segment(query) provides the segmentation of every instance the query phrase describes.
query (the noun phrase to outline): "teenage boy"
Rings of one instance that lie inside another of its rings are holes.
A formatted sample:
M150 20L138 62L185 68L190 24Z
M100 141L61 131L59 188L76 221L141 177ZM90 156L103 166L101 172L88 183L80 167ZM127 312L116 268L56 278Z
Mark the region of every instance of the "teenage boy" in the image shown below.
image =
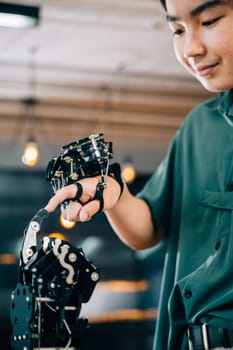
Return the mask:
M162 239L167 241L167 251L164 268L164 272L154 346L154 350L228 349L233 346L233 145L233 0L161 0L173 37L174 49L178 60L207 90L217 93L215 97L203 103L190 112L180 129L173 138L166 157L138 195L133 197L125 184L122 191L118 181L111 176L107 176L107 186L103 192L103 210L116 233L125 244L135 249L141 249L152 247ZM70 220L87 221L99 210L99 200L94 199L99 177L80 180L82 191L81 202L71 201L67 212L62 209L64 217ZM77 185L70 185L60 190L47 204L46 209L50 212L66 199L76 197Z

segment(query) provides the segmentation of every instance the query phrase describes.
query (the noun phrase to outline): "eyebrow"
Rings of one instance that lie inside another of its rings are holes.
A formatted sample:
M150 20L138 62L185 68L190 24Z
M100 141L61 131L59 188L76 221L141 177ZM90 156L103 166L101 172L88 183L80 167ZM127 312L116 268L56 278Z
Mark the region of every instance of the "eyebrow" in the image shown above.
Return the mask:
M199 5L190 12L190 16L193 17L194 17L200 14L208 9L216 7L224 3L226 1L220 0L211 0ZM175 16L171 15L168 14L166 17L167 21L170 22L174 22L179 20L179 18Z

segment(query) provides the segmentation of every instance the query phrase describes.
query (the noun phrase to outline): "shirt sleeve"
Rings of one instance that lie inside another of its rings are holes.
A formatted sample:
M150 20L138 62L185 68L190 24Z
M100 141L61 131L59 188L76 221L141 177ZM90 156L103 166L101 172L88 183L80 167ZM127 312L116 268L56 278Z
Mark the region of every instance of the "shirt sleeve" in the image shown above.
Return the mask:
M177 137L175 137L171 143L166 156L144 186L142 190L136 195L146 201L150 208L153 220L168 231L169 229L172 212L173 201L174 183L174 170L176 153L176 149Z

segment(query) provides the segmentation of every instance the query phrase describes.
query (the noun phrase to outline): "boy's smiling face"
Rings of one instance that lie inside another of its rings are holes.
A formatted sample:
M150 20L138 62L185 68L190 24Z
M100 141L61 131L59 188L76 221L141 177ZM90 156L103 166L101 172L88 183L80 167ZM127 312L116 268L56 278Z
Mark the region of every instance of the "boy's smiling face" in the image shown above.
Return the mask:
M220 0L166 0L167 10L167 19L170 27L173 33L173 40L175 52L178 59L185 68L200 81L203 86L209 91L218 92L233 88L233 0Z

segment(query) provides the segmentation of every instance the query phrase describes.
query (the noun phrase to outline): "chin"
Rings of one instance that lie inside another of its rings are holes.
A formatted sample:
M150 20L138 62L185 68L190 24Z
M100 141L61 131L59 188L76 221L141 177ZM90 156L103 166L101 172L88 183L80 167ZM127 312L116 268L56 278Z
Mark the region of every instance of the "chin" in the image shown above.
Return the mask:
M206 80L198 79L202 86L208 91L212 93L219 93L230 89L233 88L233 82L230 84L224 83L226 84L215 82L210 80Z

